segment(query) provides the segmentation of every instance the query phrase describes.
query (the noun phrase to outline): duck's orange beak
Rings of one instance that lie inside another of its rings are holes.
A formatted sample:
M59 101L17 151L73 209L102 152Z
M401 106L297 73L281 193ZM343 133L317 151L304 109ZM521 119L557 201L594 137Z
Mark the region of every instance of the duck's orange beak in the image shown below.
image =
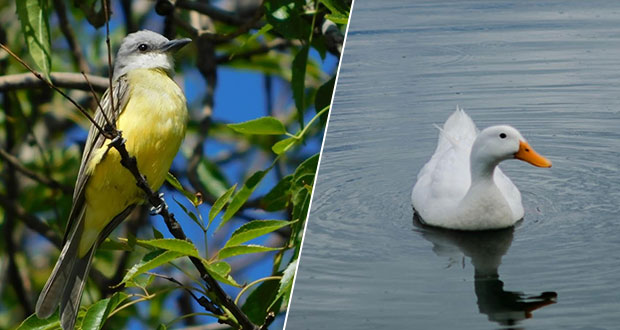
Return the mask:
M518 152L514 155L516 159L519 159L527 162L535 166L540 167L544 167L548 168L552 166L552 163L547 159L539 154L526 142L520 140L520 144Z

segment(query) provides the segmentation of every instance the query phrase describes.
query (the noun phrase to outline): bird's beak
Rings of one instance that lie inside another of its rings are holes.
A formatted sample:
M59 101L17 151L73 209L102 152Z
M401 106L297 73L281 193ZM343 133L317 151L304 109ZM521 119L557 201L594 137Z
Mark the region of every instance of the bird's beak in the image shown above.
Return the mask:
M544 167L548 168L552 166L552 163L547 159L539 154L526 142L520 141L519 149L517 153L513 154L515 158L525 161L535 166L540 167Z
M192 40L188 38L183 38L185 39L179 39L171 40L163 44L160 49L161 51L166 52L176 51L192 41Z

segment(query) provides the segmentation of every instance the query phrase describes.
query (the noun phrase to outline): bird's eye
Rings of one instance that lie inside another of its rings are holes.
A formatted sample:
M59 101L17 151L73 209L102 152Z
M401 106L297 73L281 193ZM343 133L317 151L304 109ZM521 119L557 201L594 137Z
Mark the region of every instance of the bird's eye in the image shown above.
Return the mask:
M143 52L147 50L149 49L147 48L149 48L147 44L141 44L138 46L138 50Z
M504 139L508 136L504 133L500 133L499 137L502 139Z

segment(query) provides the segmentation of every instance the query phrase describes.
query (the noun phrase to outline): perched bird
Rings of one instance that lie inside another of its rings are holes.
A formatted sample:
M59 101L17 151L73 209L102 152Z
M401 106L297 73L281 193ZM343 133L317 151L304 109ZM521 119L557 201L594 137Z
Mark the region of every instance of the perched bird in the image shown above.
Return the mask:
M412 205L424 223L434 226L462 230L481 230L505 228L513 225L524 216L520 192L512 182L497 166L501 161L514 158L522 160L539 167L551 167L551 162L536 152L515 128L505 125L489 127L479 132L470 117L461 109L457 108L440 129L437 147L431 159L419 172L417 181L412 192Z
M185 95L171 77L174 73L172 53L189 43L191 39L170 40L152 31L144 30L129 35L124 38L115 60L112 87L104 94L101 104L103 111L122 133L129 154L136 157L139 170L144 175L153 190L157 190L163 183L167 173L185 135L188 118ZM36 315L40 318L48 318L55 310L59 303L62 329L73 329L79 309L82 294L96 248L111 232L136 206L144 201L144 192L136 186L134 176L120 164L120 156L110 143L95 127L91 126L84 150L74 193L72 207L65 232L63 248L56 264L36 304ZM102 128L106 122L100 108L94 119Z

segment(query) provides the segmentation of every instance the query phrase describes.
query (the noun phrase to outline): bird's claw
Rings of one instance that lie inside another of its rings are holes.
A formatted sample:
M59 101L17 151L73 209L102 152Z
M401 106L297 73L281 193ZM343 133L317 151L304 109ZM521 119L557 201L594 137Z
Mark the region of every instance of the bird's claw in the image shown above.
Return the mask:
M150 212L151 215L159 215L164 209L168 209L168 207L163 198L164 194L165 193L161 193L159 194L160 204L156 207L151 207Z
M110 145L113 146L119 146L125 143L126 141L127 140L123 138L121 134L120 134L111 140Z

